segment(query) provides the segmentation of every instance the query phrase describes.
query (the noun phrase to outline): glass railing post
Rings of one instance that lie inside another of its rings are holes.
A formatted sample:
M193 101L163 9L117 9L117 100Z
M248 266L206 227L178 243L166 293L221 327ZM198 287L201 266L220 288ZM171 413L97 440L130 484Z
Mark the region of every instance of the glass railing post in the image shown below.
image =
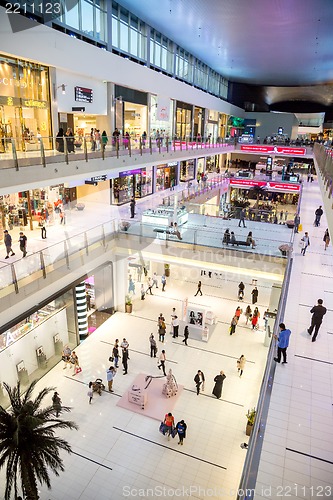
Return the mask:
M131 139L132 138L128 137L128 149L130 158L132 156L131 147Z
M117 158L119 158L119 139L116 135L115 139L116 153Z
M68 249L67 242L68 241L64 240L64 252L66 263L67 269L70 269L69 260L69 254Z
M169 152L169 137L166 137L166 151Z
M182 139L180 139L180 151L182 151Z
M186 138L185 143L186 147L186 151L188 151L188 138Z
M38 138L38 139L40 146L41 162L43 167L45 168L46 166L45 156L45 152L44 147L43 140L42 138Z
M19 169L17 153L16 148L16 144L14 139L12 137L11 141L12 147L12 152L14 163L15 168L18 172Z
M175 141L175 137L173 140L173 150L175 151L176 150Z
M87 142L85 136L83 139L83 143L84 151L85 161L88 162L88 157Z
M67 165L69 164L68 149L67 139L68 138L64 137L64 146L65 160Z
M84 232L84 244L86 252L87 257L89 254L89 246L88 241L87 234L88 233Z
M158 148L160 154L161 152L161 140L163 139L159 138L158 139Z
M15 293L17 294L19 293L19 289L17 279L16 272L14 264L9 265L11 266L12 280L13 286L14 284Z
M45 265L44 256L42 251L39 252L40 260L40 267L43 273L43 279L46 279L46 272Z
M142 139L140 136L139 143L140 155L142 156L143 153L142 148Z
M152 140L150 136L149 138L149 144L150 154L152 154Z

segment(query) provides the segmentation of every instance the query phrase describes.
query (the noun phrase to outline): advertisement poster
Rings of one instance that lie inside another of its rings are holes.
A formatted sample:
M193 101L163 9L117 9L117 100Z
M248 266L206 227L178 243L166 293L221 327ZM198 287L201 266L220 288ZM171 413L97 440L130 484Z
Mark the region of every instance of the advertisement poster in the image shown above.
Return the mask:
M201 329L204 328L205 322L205 311L202 309L196 306L189 306L187 312L187 323L193 327L196 327Z

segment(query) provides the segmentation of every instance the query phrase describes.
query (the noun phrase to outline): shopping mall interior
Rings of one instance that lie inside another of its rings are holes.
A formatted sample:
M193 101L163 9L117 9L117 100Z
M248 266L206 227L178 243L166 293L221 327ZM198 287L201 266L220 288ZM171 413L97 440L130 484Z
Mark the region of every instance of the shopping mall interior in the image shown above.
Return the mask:
M65 468L58 476L50 472L51 488L39 482L37 498L45 500L105 500L129 497L259 500L284 496L292 499L333 498L333 349L330 322L333 311L332 187L333 171L333 106L328 96L332 85L323 55L331 52L333 7L323 0L304 0L301 13L295 3L255 0L256 10L227 0L223 9L217 0L211 0L210 8L184 0L181 4L107 0L96 2L81 0L49 16L42 4L8 4L0 3L0 407L12 411L4 383L13 387L19 382L23 393L35 379L35 392L52 386L70 412L60 411L60 419L75 421L79 430L60 429L56 432L71 445L71 453L60 453ZM176 434L170 438L160 428L168 413L187 426L184 441ZM310 336L311 310L321 298L326 309L317 339ZM281 322L291 331L286 363L277 362ZM113 348L118 338L120 357L111 388L106 371L116 364ZM1 499L4 495L9 475L1 468ZM65 363L67 351L77 354L78 360ZM26 498L19 475L17 495ZM286 19L284 33L274 19ZM261 38L270 35L271 51ZM50 394L42 405L52 405ZM222 376L221 395L216 387Z

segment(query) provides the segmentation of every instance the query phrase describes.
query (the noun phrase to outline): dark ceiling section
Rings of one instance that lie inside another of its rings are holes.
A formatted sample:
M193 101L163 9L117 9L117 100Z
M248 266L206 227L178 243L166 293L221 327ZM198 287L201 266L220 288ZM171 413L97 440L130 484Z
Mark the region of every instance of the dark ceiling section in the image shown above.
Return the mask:
M234 82L230 82L228 92L228 101L235 105L244 109L247 111L253 111L260 112L269 111L269 107L265 101L266 96L265 93L265 89L263 86L246 84L242 83Z
M272 111L277 111L291 113L316 113L332 111L333 107L327 107L320 103L311 102L311 101L296 100L294 101L283 101L273 104L268 108Z

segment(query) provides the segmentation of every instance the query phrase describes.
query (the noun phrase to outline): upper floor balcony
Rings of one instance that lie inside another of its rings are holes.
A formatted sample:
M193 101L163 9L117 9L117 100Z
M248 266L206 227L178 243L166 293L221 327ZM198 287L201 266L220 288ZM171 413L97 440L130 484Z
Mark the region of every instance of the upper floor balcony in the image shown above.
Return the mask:
M60 137L44 137L32 138L24 143L24 151L19 151L15 139L0 139L0 192L5 195L11 187L11 192L28 189L32 189L38 185L49 185L54 183L87 178L98 175L106 171L126 169L141 165L155 165L167 161L176 161L232 151L235 145L219 141L215 141L210 138L201 138L181 140L166 137L156 138L141 138L136 141L129 137L115 136L102 136L98 141L84 137L74 136L62 136Z

